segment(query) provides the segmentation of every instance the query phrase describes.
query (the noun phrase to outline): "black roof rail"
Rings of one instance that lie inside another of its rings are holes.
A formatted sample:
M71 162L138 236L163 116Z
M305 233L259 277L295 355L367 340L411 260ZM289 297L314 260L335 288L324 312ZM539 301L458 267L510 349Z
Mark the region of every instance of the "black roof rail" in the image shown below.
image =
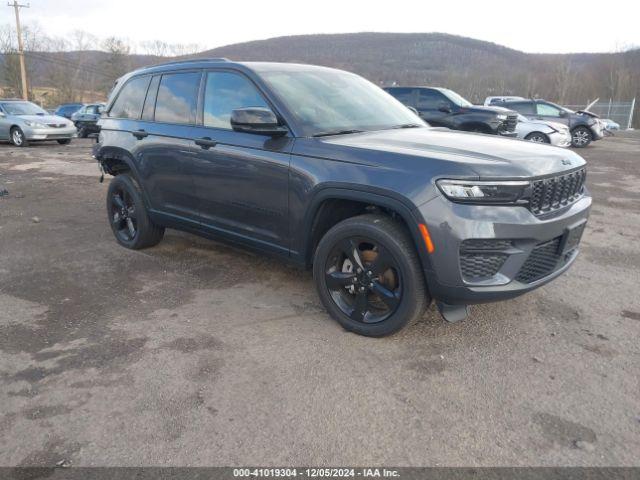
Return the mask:
M217 57L215 58L197 58L181 60L167 62L165 63L150 65L144 68L151 68L155 67L176 65L192 63L207 62L229 62L230 60L224 57Z

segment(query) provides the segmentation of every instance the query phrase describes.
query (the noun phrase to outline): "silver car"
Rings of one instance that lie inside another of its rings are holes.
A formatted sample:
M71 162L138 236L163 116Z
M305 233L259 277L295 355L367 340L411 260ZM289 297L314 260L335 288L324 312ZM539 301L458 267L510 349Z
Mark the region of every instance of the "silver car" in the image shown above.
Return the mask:
M518 123L516 127L517 138L540 143L548 143L560 147L570 147L572 139L568 126L557 122L552 122L544 120L532 120L528 119L522 115L518 115Z
M9 141L19 147L25 147L32 141L41 141L54 140L61 144L67 144L78 134L75 125L69 120L63 117L52 115L33 103L22 100L0 100L0 141Z

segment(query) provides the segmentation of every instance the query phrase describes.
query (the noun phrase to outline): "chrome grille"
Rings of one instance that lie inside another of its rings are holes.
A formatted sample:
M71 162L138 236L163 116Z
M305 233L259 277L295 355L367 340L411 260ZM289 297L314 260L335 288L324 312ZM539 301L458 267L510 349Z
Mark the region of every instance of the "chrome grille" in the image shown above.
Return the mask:
M568 174L560 175L555 177L534 181L532 187L532 194L530 202L530 210L537 215L548 213L568 205L576 200L583 194L586 175L586 169L583 168Z

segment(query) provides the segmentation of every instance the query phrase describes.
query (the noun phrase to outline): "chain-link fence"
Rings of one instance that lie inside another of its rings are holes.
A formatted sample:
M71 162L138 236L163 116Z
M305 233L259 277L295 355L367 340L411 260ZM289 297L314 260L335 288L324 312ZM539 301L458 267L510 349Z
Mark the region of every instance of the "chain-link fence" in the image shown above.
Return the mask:
M610 119L619 124L621 129L628 129L632 127L633 117L635 105L635 98L631 101L627 102L601 101L598 102L589 108L589 110L604 119ZM575 110L580 110L585 108L588 104L588 103L581 105L566 105L566 107Z

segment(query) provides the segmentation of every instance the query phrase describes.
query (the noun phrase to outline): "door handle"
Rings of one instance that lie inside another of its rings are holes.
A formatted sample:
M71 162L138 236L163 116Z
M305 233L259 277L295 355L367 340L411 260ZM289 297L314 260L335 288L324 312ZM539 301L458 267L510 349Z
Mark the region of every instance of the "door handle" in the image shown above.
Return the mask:
M201 137L203 138L198 138L194 140L196 144L200 146L204 149L208 149L216 146L218 142L214 140L209 137Z
M137 138L139 140L148 136L150 134L144 130L140 129L141 130L133 131L131 132L133 136Z

